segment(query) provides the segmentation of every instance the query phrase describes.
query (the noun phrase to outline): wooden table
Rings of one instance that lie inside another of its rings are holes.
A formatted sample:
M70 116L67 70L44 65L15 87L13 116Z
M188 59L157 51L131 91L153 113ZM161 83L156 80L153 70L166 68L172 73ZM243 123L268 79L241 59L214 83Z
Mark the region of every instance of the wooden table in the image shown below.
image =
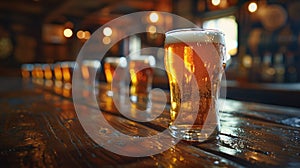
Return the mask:
M181 141L166 151L154 155L142 157L134 157L122 156L105 149L90 138L83 128L76 114L70 92L49 86L34 84L29 80L23 80L19 78L0 78L0 105L1 109L0 116L0 167L300 167L300 109L287 107L227 100L221 114L221 132L218 140L202 143L192 143ZM131 135L150 135L162 131L167 125L168 105L160 117L150 122L137 122L128 119L117 113L109 98L102 99L104 95L100 93L98 106L107 120L115 127ZM95 105L87 102L86 107L87 111L95 109ZM160 98L154 97L154 101L159 102Z

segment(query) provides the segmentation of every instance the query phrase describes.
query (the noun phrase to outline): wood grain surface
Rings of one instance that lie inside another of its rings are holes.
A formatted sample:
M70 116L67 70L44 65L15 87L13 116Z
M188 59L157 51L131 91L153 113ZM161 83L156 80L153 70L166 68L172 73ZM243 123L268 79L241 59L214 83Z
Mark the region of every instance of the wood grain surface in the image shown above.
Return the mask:
M287 107L253 103L248 103L227 99L220 113L221 125L219 140L201 143L194 143L181 141L167 150L158 154L145 157L134 157L122 156L105 149L90 138L83 128L77 116L74 106L70 90L65 91L49 87L18 78L0 78L0 167L268 167L300 167L300 109ZM168 104L165 105L163 111L158 118L149 122L137 122L126 117L121 114L100 86L97 104L90 103L88 94L82 104L89 111L95 110L99 107L108 122L116 129L131 136L149 136L154 135L164 130L169 122L168 113ZM159 113L154 110L160 109L163 98L154 96L150 112Z

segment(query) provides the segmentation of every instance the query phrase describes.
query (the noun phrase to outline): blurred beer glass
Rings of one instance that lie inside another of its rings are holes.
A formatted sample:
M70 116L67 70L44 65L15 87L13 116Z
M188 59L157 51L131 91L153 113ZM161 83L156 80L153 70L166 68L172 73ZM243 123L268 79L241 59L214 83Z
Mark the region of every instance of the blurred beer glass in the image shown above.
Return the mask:
M170 88L170 113L171 121L169 125L170 132L173 137L191 141L204 141L217 138L219 129L218 106L218 101L221 79L225 64L225 49L224 34L216 30L208 30L197 28L192 28L190 29L180 29L167 32L165 42L165 65L168 76Z
M42 68L42 64L34 64L33 66L32 77L35 78L39 79L43 79L44 76Z
M50 64L43 64L42 67L42 69L44 73L44 78L47 80L52 80L53 75L52 72L52 65Z
M63 83L64 88L69 89L71 89L72 83L71 85L73 72L75 66L75 62L71 61L67 61L65 62L61 62L60 66L61 68L62 77Z
M104 60L104 71L107 83L107 92L106 92L108 96L113 96L115 92L116 93L120 93L120 92L123 86L124 88L127 66L127 61L125 57L106 57Z
M22 64L21 67L21 73L22 77L26 79L32 77L33 66L34 68L33 64Z
M92 84L93 82L98 82L100 68L101 66L101 64L99 60L84 60L82 61L81 70L82 76L84 80L85 80L88 85ZM95 77L95 79L92 78ZM94 83L96 84L98 83Z
M60 65L60 63L55 63L53 66L54 79L60 81L62 81L62 73Z
M52 64L44 64L43 63L42 68L44 74L45 86L50 87L52 87L53 83L53 79L54 75L52 69L53 69L52 65L53 66Z
M44 83L44 75L42 67L42 64L36 63L37 64L33 64L32 77L33 84L34 83L39 85L43 85Z
M63 79L61 67L61 63L60 62L56 62L58 63L53 64L52 70L54 75L54 83L56 88L58 88L62 87L63 83L62 81Z
M130 59L129 66L130 80L131 78L130 87L130 100L135 103L148 103L149 99L149 94L151 90L152 86L153 74L154 76L155 59L153 56L149 55L137 55L135 56L131 56Z

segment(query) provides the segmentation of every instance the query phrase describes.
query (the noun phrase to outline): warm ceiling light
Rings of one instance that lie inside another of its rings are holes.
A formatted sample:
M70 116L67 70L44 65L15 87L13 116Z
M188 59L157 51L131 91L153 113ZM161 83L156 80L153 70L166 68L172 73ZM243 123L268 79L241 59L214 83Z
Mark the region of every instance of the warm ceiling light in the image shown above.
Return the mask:
M156 33L156 27L152 25L151 24L148 28L148 32L150 32L152 34Z
M73 31L71 30L72 29L66 28L63 33L65 37L69 38L70 37L73 35Z
M213 0L211 1L214 6L218 6L220 4L220 0Z
M103 34L106 36L111 36L112 34L112 29L109 27L105 27L103 30Z
M84 36L85 39L89 39L91 35L92 34L88 31L85 31L84 34L85 38Z
M85 38L85 34L84 31L80 30L79 30L76 35L77 35L78 40L79 39L81 39Z
M257 8L257 3L253 2L251 2L248 6L249 13L250 12L252 13L256 11L258 7Z
M107 36L105 36L102 41L103 43L107 45L111 43L111 38Z
M149 16L149 18L152 23L156 23L159 19L159 17L157 13L156 12L152 12Z
M89 31L87 31L79 30L76 35L77 35L77 38L80 39L85 39L86 40L90 38L91 34Z

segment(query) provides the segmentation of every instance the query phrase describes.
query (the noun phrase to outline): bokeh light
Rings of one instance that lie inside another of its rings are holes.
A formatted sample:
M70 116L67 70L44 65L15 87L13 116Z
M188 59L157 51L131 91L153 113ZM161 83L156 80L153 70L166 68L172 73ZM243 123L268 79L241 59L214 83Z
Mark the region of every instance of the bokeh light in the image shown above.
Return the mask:
M73 31L71 30L72 29L66 28L63 33L65 37L69 38L70 37L73 35Z

